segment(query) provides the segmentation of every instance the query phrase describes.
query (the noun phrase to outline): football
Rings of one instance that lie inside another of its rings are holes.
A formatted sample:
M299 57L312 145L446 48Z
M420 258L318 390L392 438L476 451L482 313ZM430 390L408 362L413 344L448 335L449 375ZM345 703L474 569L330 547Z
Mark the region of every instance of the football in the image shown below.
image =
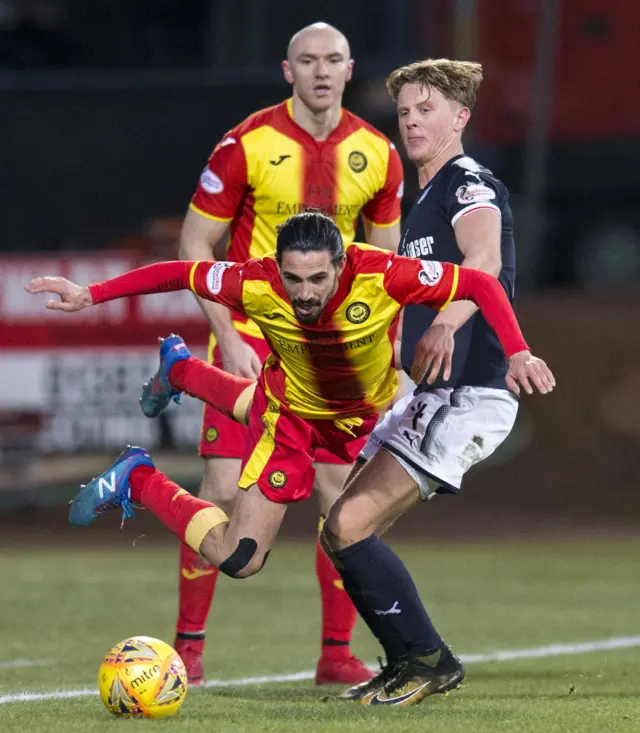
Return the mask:
M161 718L174 715L181 706L187 691L187 674L183 661L175 650L165 642L152 637L136 636L127 639L114 646L107 654L99 669L98 675L99 693L104 704L113 715L128 717Z

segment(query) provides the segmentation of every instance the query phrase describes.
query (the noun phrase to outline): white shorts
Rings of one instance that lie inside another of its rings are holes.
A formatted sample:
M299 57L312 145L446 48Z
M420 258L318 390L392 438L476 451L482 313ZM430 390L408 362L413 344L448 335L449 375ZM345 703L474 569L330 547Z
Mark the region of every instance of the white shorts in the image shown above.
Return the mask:
M490 456L509 434L514 424L518 409L518 400L508 391L494 388L463 386L455 389L442 388L405 396L385 415L372 432L359 457L368 462L382 447L390 452L417 483L423 500L430 498L436 492L458 492L463 475L475 464Z

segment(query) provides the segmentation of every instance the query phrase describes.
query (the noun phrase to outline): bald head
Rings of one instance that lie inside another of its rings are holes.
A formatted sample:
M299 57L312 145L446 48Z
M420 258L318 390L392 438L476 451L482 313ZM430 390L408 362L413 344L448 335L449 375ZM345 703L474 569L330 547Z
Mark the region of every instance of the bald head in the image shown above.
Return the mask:
M345 85L351 78L354 63L350 56L349 44L345 36L335 28L325 23L315 23L300 30L290 40L287 53L287 59L282 62L282 67L286 81L293 86L293 95L296 106L300 103L315 115L332 112L337 115L340 109Z
M324 47L330 47L343 55L345 60L350 59L350 50L348 41L344 34L334 27L324 22L318 22L305 27L294 34L290 40L287 51L287 59L290 62L303 53L308 50L312 50L316 45Z

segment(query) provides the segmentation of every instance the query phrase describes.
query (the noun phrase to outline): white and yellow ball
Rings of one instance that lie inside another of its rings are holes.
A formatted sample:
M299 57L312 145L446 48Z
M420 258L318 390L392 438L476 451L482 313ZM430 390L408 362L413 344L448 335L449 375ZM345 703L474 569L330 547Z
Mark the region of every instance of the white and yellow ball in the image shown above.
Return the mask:
M173 715L178 711L185 697L188 685L186 669L182 660L175 650L163 641L151 637L137 636L122 641L109 651L99 669L98 678L100 696L107 709L115 715L129 717L160 718Z

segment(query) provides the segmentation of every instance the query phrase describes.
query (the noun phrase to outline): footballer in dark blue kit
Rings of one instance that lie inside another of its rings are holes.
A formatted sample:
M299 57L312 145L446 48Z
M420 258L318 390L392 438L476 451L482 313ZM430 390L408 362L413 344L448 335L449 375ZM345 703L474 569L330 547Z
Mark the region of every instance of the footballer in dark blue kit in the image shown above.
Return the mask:
M527 349L506 356L494 332L472 302L447 302L438 310L415 305L405 307L402 337L402 364L418 387L395 404L374 429L360 455L356 471L333 506L324 525L323 540L358 611L385 650L386 663L374 679L348 689L341 697L372 705L409 705L459 686L465 674L461 662L440 637L402 560L379 538L385 529L413 506L440 493L458 493L465 472L494 452L510 433L516 419L520 391L550 393L556 382L546 364ZM476 63L443 59L422 61L399 68L388 77L387 88L396 103L401 136L407 155L418 171L420 192L406 221L399 254L421 260L420 281L427 288L438 279L440 262L450 262L486 272L498 279L510 301L514 298L515 258L512 215L505 186L485 168L464 153L462 139L482 78L482 67Z
M381 447L390 452L418 483L423 500L438 492L458 492L465 471L492 453L504 441L514 425L518 407L517 387L508 379L509 363L494 331L472 303L451 303L438 311L422 306L407 306L404 312L401 355L403 368L414 379L418 388L398 402L375 431L361 456L368 461ZM408 156L417 167L421 190L407 218L399 250L402 255L422 260L426 269L430 262L446 261L482 270L498 278L510 301L514 297L515 255L513 220L507 189L491 172L463 152L461 136L475 101L475 91L481 80L481 67L475 63L440 60L405 67L397 77L392 74L387 85L397 102L400 130ZM436 82L420 83L423 77L435 76Z

